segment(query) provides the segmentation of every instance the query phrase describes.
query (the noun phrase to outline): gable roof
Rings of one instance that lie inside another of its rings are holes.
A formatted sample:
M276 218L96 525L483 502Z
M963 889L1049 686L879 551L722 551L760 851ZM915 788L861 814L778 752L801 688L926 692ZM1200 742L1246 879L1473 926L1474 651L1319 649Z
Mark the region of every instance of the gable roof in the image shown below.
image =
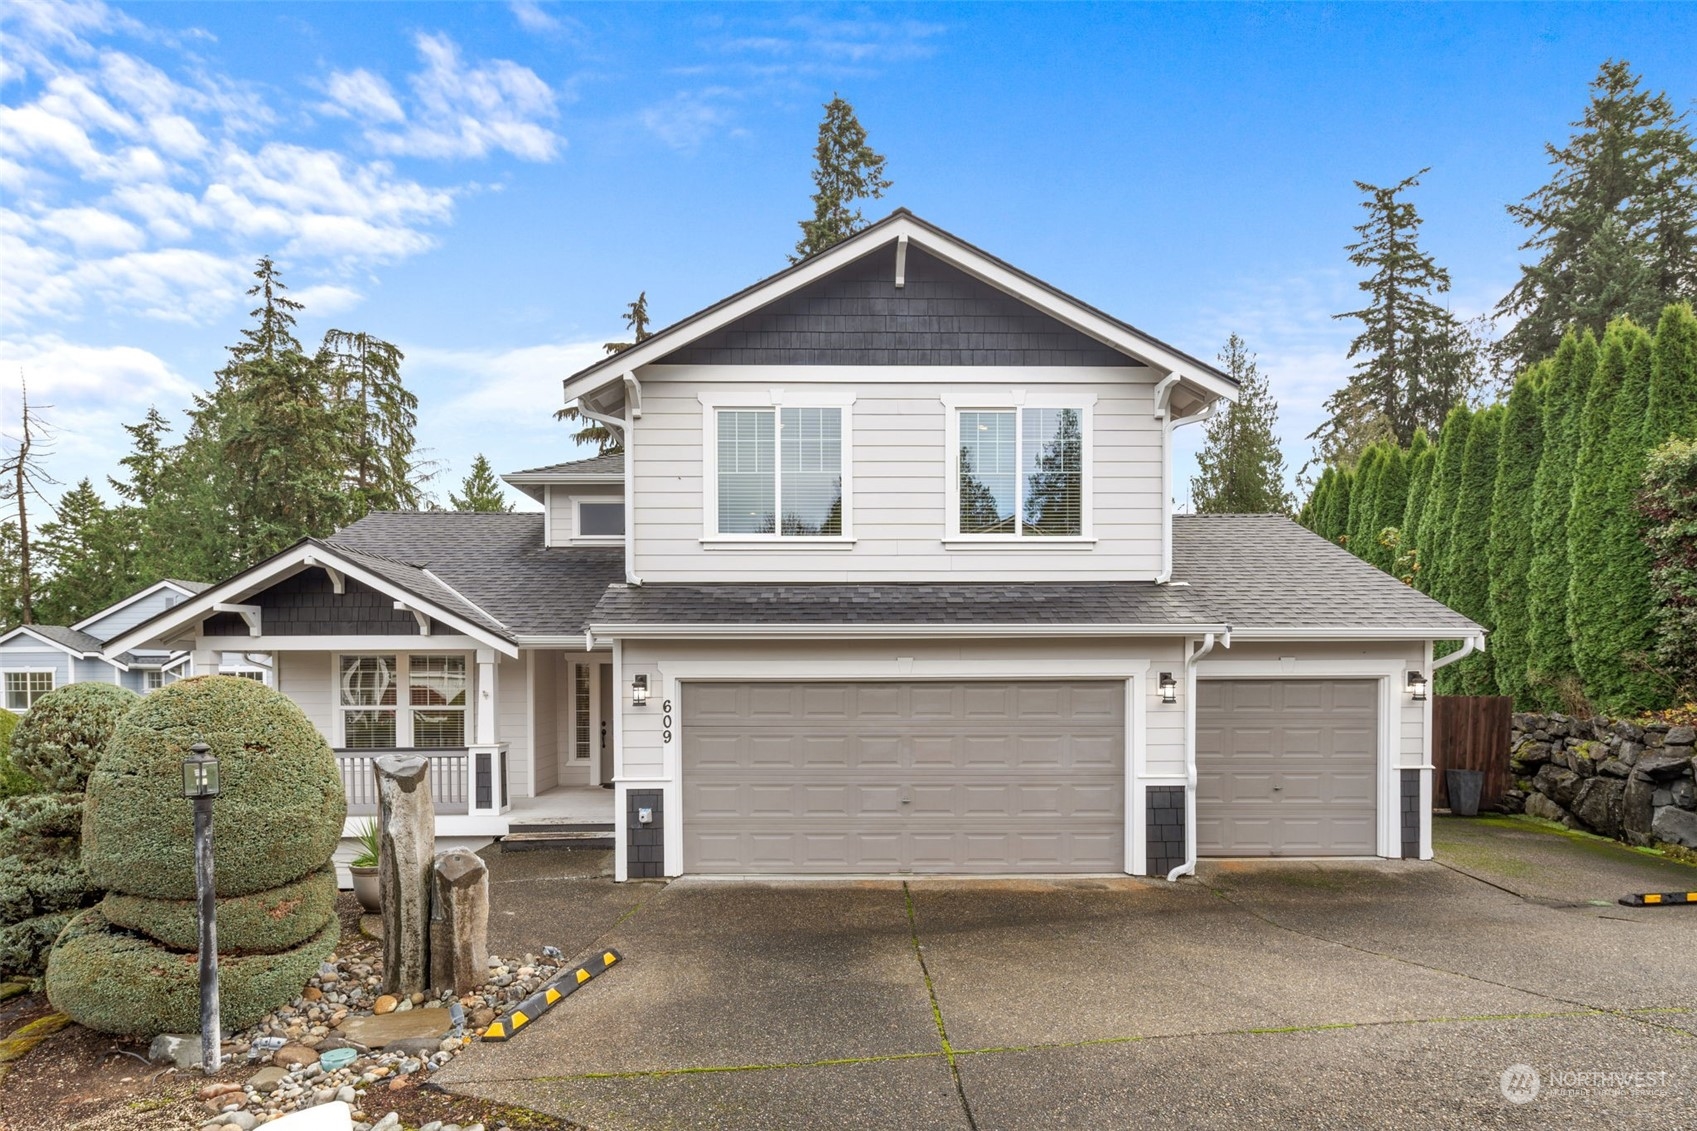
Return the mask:
M615 486L623 484L624 460L622 452L613 452L591 457L502 475L504 482L516 487L538 502L544 501L544 487L551 485L600 485Z
M172 589L183 596L195 596L210 587L208 584L167 578L145 587L75 623L71 627L80 630L90 625L95 624L128 606L166 588Z
M1065 324L1130 357L1179 373L1185 381L1211 395L1235 398L1237 382L1217 368L1079 300L914 215L904 207L820 253L791 266L661 330L632 347L599 360L565 379L564 392L568 401L590 393L646 364L653 363L707 334L845 266L886 242L908 240L950 265L1046 313Z
M0 645L19 638L30 638L79 659L98 659L108 662L121 669L125 668L132 657L127 653L110 656L104 654L102 641L96 637L69 626L32 624L19 626L0 636Z

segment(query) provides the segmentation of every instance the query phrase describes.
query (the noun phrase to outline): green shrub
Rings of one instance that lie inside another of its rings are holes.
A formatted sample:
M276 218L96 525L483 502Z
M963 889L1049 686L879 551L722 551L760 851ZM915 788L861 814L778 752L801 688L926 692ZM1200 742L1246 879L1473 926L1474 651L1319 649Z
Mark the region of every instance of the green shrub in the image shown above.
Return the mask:
M0 800L0 973L33 977L41 973L48 945L69 914L94 902L98 894L90 889L90 881L80 862L79 843L83 795L79 793L36 793Z
M161 899L186 899L194 897L192 803L181 796L181 762L194 742L205 741L219 760L223 794L213 803L218 894L226 897L252 894L296 881L321 868L337 846L345 818L345 798L332 750L301 710L290 699L256 682L228 676L206 676L175 682L146 696L124 717L108 750L90 779L83 833L84 862L95 882L106 889Z
M0 973L31 978L39 977L45 969L45 960L54 941L67 923L76 913L71 910L32 918L0 928Z
M40 786L34 779L14 764L11 753L11 740L19 721L19 716L8 710L0 709L0 800L10 797L38 791Z
M218 899L216 917L219 953L274 952L294 947L319 933L334 918L337 883L334 867L327 867L301 880L255 894ZM114 892L101 901L100 912L113 925L141 933L166 946L190 951L198 948L198 917L196 900L160 900Z
M107 683L77 683L58 688L39 698L18 725L13 738L13 759L17 767L35 778L47 790L56 792L81 791L98 759L108 745L120 719L140 698L132 691Z
M45 981L50 1003L82 1025L102 1032L146 1037L165 1032L185 1033L199 1030L198 957L194 954L169 950L137 934L113 927L96 908L81 912L65 927L52 948ZM281 953L219 958L221 1023L230 1030L249 1027L278 1005L293 1000L336 945L340 924L334 920L303 944Z

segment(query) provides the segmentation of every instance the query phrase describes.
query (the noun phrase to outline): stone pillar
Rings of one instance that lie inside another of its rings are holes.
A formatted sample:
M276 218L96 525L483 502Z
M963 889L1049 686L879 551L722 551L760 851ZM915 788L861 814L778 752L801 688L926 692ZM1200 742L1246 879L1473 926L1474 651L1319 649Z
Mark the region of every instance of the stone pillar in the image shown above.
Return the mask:
M489 885L487 865L478 854L463 848L439 854L434 860L432 916L430 931L430 954L431 986L437 991L451 988L456 994L468 993L488 977L488 947Z
M434 855L434 813L430 790L428 759L414 755L383 755L374 760L379 803L379 875L382 907L384 967L382 989L387 994L408 994L425 990L430 972L428 952L432 862Z

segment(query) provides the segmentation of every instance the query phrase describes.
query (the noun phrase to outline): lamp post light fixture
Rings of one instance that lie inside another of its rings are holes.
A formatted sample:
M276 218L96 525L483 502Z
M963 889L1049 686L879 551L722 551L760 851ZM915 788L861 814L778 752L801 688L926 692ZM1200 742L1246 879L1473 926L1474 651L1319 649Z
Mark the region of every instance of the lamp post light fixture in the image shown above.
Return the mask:
M194 802L194 845L197 897L202 1056L203 1073L210 1075L218 1071L221 1064L221 1029L217 961L215 885L213 855L212 803L221 791L218 761L204 742L196 742L190 748L190 755L182 761L183 795Z
M633 676L631 691L631 699L633 706L643 706L647 703L649 696L648 676L644 674L637 674Z
M1158 687L1162 704L1175 704L1177 697L1177 684L1176 680L1171 672L1161 672L1159 676Z
M1428 681L1425 675L1419 671L1412 670L1407 672L1406 681L1411 700L1417 702L1425 701L1427 697Z

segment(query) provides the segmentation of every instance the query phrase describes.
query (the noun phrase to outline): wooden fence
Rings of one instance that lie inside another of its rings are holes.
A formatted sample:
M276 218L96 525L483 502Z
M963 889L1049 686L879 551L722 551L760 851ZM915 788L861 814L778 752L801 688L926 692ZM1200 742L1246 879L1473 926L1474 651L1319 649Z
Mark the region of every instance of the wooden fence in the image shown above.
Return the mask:
M1433 783L1433 805L1438 808L1448 808L1446 771L1450 769L1478 770L1484 774L1480 803L1481 811L1494 808L1511 784L1509 766L1512 717L1512 698L1502 696L1437 696L1433 702L1433 761L1435 768Z

